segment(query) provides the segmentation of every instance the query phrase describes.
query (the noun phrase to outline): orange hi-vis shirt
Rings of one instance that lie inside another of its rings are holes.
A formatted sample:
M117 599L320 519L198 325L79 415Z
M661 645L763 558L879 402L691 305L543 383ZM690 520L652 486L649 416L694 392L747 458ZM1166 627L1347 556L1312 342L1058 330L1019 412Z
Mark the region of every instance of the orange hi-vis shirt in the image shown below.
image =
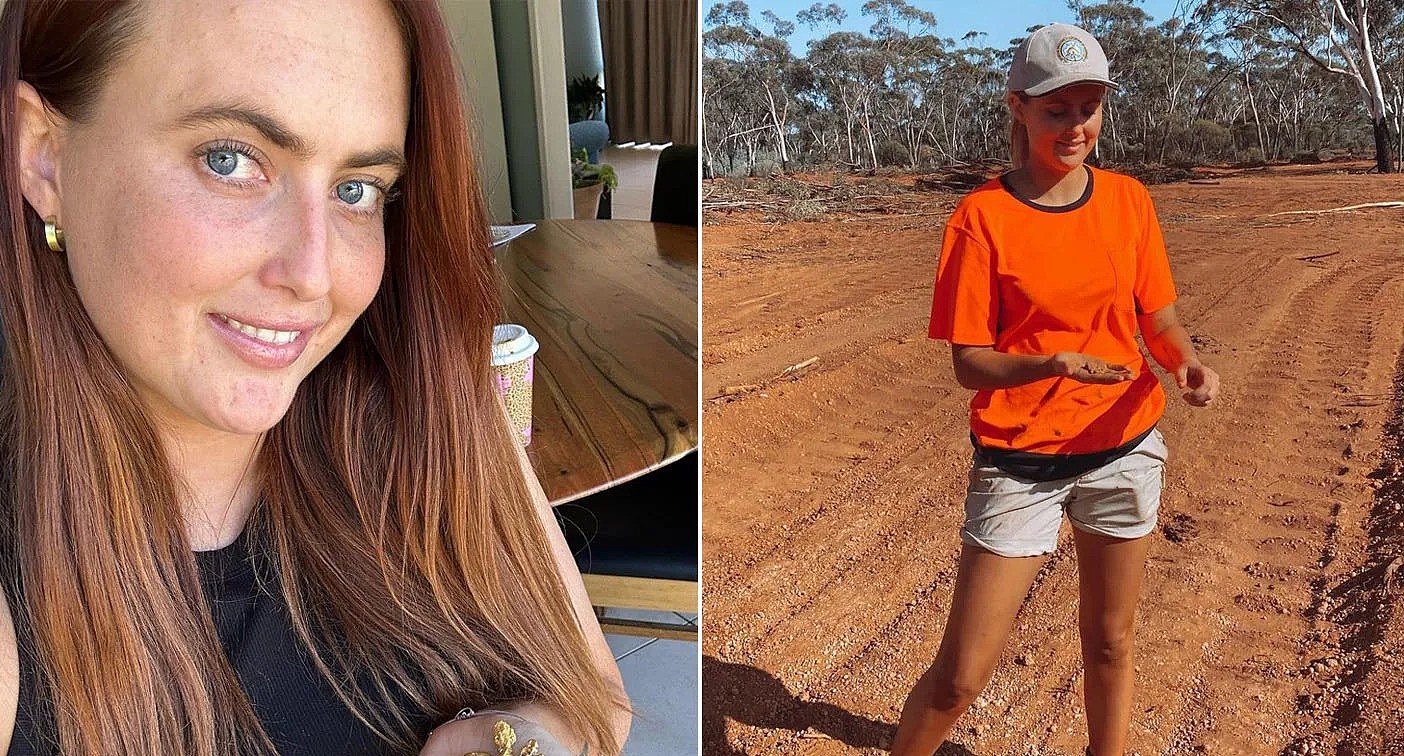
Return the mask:
M1063 351L1082 352L1131 369L1134 379L1111 385L1086 384L1069 378L1051 378L1008 389L978 391L970 404L970 428L981 446L1044 454L1078 454L1112 450L1149 430L1164 412L1165 394L1136 342L1138 314L1155 312L1177 299L1162 235L1147 188L1133 178L1089 167L1088 189L1078 201L1064 207L1044 208L1016 197L997 177L966 196L947 221L935 285L929 335L958 345L989 346L1009 354L1048 355Z

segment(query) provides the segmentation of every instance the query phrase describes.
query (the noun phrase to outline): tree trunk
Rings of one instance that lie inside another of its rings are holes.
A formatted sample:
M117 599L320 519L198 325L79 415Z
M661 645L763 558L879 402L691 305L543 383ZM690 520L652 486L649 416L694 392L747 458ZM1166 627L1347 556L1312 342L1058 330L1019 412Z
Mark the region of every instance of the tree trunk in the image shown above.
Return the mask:
M856 165L857 160L853 138L853 123L850 115L846 109L845 114L846 144L848 155L848 163Z
M1393 172L1393 166L1390 155L1391 147L1387 120L1383 117L1373 118L1373 126L1376 154L1376 167L1379 173L1383 174Z
M788 117L789 100L786 100L783 113L780 110L773 93L768 85L764 85L772 124L774 128L782 172L788 171L789 165L789 159L785 125Z
M1261 159L1264 163L1268 162L1268 152L1263 131L1250 80L1247 66L1245 63L1244 70L1244 78L1248 101L1253 117L1254 123L1259 145Z
M1394 105L1393 110L1395 117L1395 130L1398 141L1396 146L1395 161L1396 172L1400 169L1401 161L1404 156L1404 96L1399 85L1394 87Z
M1114 115L1112 103L1106 103L1106 118L1111 139L1111 148L1109 151L1115 160L1118 152L1124 158L1124 149L1118 150L1119 144L1117 133L1117 120Z
M867 102L865 102L863 108L863 125L866 136L866 140L871 161L871 166L875 169L879 166L876 154L870 115Z
M1368 105L1370 110L1375 139L1377 167L1380 173L1391 173L1393 168L1390 156L1390 146L1387 116L1381 80L1374 56L1373 45L1370 34L1367 0L1356 0L1357 30L1356 40L1364 65L1363 78L1362 82L1368 88Z

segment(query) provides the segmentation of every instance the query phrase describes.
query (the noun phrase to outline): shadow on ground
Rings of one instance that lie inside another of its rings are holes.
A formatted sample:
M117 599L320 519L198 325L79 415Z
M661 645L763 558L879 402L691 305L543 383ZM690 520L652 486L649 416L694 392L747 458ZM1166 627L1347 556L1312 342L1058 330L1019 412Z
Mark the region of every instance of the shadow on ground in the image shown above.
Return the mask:
M890 746L894 725L854 714L832 704L799 700L772 674L749 666L725 662L704 654L702 662L702 753L706 756L740 756L745 753L733 747L726 737L726 722L733 721L759 728L786 730L841 742L854 749L884 751ZM939 752L939 756L975 756L963 746L948 742Z

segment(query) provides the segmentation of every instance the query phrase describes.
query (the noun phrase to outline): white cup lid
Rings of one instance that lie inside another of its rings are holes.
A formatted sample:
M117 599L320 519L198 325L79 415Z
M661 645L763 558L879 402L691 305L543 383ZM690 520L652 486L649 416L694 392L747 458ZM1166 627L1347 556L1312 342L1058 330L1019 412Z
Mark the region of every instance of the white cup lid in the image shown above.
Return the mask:
M532 356L537 352L539 345L535 338L521 325L513 324L500 324L494 326L492 352L492 366L500 366L520 361Z

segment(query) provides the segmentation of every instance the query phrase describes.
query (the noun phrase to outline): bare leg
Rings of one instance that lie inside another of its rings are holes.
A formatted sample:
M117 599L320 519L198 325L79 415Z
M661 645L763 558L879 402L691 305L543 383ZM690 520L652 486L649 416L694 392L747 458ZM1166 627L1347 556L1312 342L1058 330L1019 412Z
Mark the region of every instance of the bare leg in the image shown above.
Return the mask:
M965 711L987 684L1012 628L1018 612L1038 571L1046 560L1046 556L1012 558L1000 556L974 546L963 545L956 585L950 612L936 660L922 676L906 700L892 748L893 756L931 756L943 742L957 719Z
M1124 751L1130 721L1135 674L1134 621L1150 539L1146 537L1127 540L1087 533L1074 528L1080 586L1079 621L1085 676L1084 693L1090 741L1090 753L1096 756L1121 756Z

